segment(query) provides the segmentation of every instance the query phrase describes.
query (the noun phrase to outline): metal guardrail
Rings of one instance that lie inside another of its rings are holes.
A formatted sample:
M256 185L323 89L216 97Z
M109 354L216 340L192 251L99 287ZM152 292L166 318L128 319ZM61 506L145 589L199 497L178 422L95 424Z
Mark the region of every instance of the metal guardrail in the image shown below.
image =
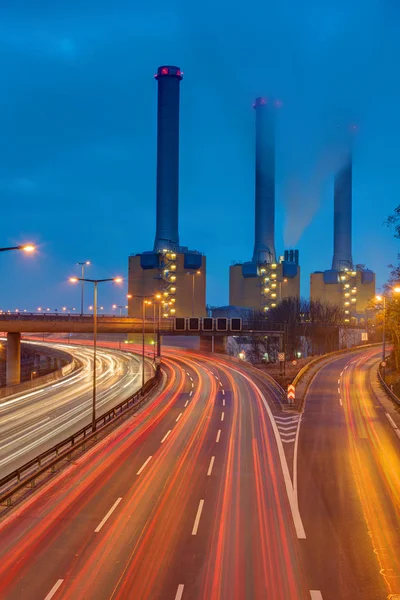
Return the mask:
M389 387L383 378L381 372L381 366L379 366L378 371L378 379L381 385L390 398L398 405L400 406L400 400Z
M106 412L96 419L96 429L93 433L91 423L15 470L0 480L0 489L12 484L8 489L0 493L0 506L11 506L13 496L28 486L35 487L35 480L48 471L54 472L57 464L70 459L72 452L80 448L84 450L86 445L91 441L96 441L96 437L112 424L118 420L134 407L139 408L144 402L148 393L157 386L161 378L161 370L157 369L155 375L145 383L143 387L130 397Z

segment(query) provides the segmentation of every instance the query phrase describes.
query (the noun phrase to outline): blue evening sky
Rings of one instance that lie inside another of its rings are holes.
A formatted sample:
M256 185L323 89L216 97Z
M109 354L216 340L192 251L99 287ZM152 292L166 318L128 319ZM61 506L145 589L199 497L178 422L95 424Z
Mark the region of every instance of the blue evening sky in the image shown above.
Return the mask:
M283 105L278 114L276 247L279 255L286 248L299 247L302 272L302 294L307 297L310 271L330 268L332 256L332 176L341 159L332 134L337 123L358 123L354 160L353 259L376 271L379 286L387 279L387 264L395 260L399 245L382 222L400 201L399 150L400 128L398 58L400 54L399 5L393 0L255 0L251 3L205 0L200 3L156 0L149 2L90 0L2 0L0 10L0 142L1 246L30 241L40 244L37 256L9 253L0 255L1 309L79 306L79 291L65 281L76 272L75 261L90 259L94 264L89 273L95 278L127 274L128 254L152 249L155 229L156 113L157 85L152 76L160 64L177 64L184 72L181 103L180 242L207 254L207 301L214 306L228 303L228 270L232 260L248 260L253 252L254 186L254 114L251 101L259 94L281 99ZM102 287L100 304L123 303L126 290L110 286Z

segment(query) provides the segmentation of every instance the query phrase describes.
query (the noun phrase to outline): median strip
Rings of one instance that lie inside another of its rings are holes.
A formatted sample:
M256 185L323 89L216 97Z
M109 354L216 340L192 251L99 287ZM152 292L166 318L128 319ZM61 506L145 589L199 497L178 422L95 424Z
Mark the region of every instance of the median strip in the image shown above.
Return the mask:
M98 533L106 522L117 507L121 500L122 500L121 496L120 498L118 498L114 504L108 512L100 523L95 530L95 533Z
M142 466L137 473L137 475L140 475L151 459L153 457L151 456L150 455Z
M192 531L192 535L196 535L197 533L200 520L204 504L204 499L201 499L199 503L198 509L196 515Z

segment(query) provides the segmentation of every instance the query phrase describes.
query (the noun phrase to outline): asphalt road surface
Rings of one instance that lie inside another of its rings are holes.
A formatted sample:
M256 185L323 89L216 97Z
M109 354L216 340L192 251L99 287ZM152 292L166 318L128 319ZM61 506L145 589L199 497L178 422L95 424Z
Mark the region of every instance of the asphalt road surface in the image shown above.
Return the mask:
M303 416L281 410L275 386L260 374L252 378L244 365L220 358L170 351L164 362L163 390L135 416L41 489L0 523L0 598L32 600L68 599L191 600L339 600L346 599L381 600L399 592L399 436L377 399L371 381L370 367L377 359L370 353L339 358L322 369L312 384Z
M4 476L90 422L92 413L92 391L93 349L80 346L66 345L65 349L82 363L82 368L57 382L21 394L0 399L0 430L1 434L0 453L0 477ZM140 358L132 354L111 350L97 349L97 416L139 390L142 383ZM146 379L151 376L152 368L148 364L145 368Z

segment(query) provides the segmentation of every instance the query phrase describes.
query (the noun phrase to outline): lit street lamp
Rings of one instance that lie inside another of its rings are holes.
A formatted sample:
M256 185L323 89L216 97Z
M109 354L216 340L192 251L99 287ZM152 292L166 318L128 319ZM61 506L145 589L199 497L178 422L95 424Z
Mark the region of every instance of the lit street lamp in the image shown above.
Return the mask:
M72 277L68 280L72 283L76 283L79 281L93 283L94 287L93 318L93 390L92 413L92 432L96 431L96 362L97 340L97 289L99 283L107 282L122 283L123 279L120 277L100 279L87 279Z
M128 309L128 306L126 305L119 305L113 304L112 307L114 309L119 309L120 313L119 313L121 317L122 315L122 310L124 309Z
M27 253L31 253L35 251L36 249L35 245L29 244L22 244L24 245L20 245L11 247L6 247L0 248L0 252L10 251L15 250L21 250Z
M386 355L386 294L382 294L375 297L378 302L383 302L383 317L382 348L382 363L383 379L385 376L385 366L384 366ZM400 286L395 286L397 287L392 288L392 292L396 293L400 293Z
M86 261L82 262L77 262L76 264L81 267L81 279L80 277L81 283L81 316L83 316L84 304L84 284L85 280L84 277L85 267L91 264L90 261Z

